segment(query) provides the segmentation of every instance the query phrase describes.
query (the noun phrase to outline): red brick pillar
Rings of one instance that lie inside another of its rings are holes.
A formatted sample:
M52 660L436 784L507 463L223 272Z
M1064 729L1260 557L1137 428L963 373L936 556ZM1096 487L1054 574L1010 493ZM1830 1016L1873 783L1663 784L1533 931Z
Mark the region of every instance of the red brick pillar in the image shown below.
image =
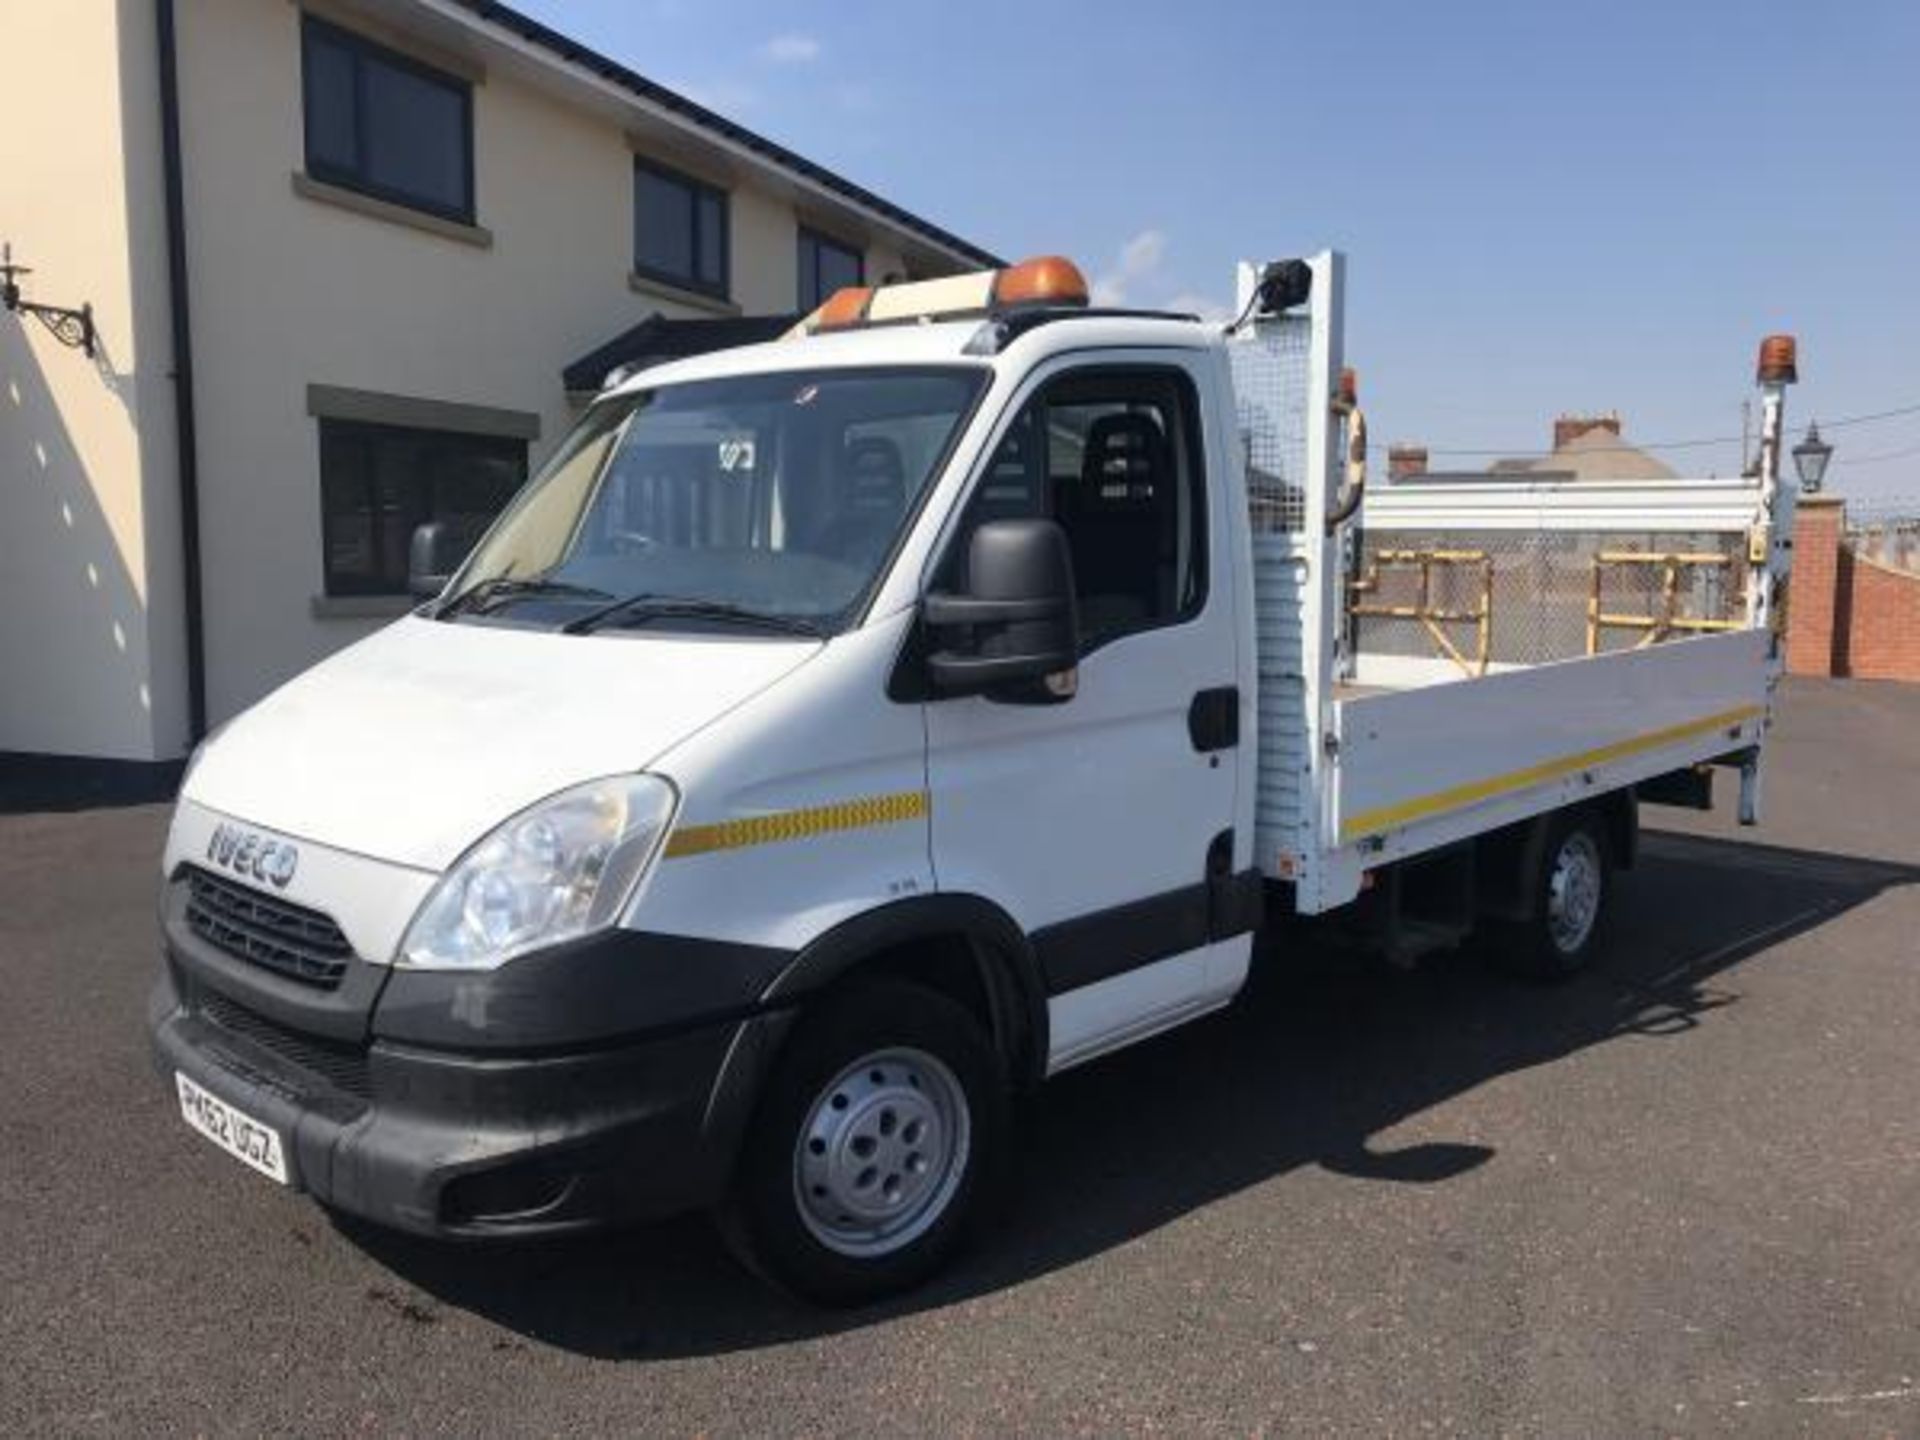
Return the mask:
M1788 604L1787 664L1790 674L1828 676L1834 673L1835 647L1841 605L1839 555L1844 524L1844 502L1835 496L1800 496L1796 508L1793 563Z

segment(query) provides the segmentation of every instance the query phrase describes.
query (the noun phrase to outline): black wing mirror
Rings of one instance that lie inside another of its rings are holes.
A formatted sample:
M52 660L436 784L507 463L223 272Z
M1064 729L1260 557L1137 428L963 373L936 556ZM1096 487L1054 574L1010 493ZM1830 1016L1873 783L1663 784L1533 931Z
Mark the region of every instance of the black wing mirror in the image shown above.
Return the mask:
M411 536L409 550L408 589L413 596L424 599L439 595L465 556L458 552L455 538L443 522L434 521L417 526Z
M1055 521L1040 519L986 521L975 530L969 546L966 593L929 593L925 598L922 616L931 640L927 664L931 692L940 697L980 694L1029 702L1060 702L1074 694L1078 633L1073 568L1066 534Z

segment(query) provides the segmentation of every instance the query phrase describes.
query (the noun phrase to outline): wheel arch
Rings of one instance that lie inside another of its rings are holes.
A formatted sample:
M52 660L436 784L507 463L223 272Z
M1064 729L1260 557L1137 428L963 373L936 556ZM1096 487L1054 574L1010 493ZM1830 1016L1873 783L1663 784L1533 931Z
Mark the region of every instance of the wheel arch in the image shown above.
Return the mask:
M1027 935L1003 908L976 894L939 894L895 900L844 920L810 941L767 987L761 1002L787 1008L859 976L888 974L925 983L979 1011L1016 1084L1024 1088L1043 1078L1048 1045L1048 1011L1040 968ZM978 987L972 994L955 992L962 972Z

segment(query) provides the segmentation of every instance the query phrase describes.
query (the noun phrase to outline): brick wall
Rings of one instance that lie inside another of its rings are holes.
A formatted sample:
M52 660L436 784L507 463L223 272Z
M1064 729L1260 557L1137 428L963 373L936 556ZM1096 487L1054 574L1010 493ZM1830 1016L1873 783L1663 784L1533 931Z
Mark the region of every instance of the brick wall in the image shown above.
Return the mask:
M1797 508L1794 566L1788 604L1787 662L1790 673L1898 680L1920 683L1920 576L1891 568L1857 555L1844 541L1844 505L1836 498L1803 496Z
M1787 652L1788 671L1794 674L1825 676L1835 674L1836 608L1839 597L1839 557L1844 521L1844 505L1837 497L1801 496L1795 514L1793 569L1789 585Z
M1835 673L1866 678L1920 682L1920 576L1888 567L1862 557L1843 547L1840 558L1841 592L1848 602L1837 626L1834 662Z

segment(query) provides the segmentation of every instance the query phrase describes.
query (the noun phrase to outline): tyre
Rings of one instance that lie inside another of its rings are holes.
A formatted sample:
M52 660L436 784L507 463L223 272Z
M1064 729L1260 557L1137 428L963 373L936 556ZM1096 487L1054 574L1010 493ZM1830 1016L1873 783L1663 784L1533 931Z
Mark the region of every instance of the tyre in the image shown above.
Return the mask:
M1601 948L1610 914L1614 877L1608 839L1599 816L1591 812L1569 812L1551 819L1531 883L1531 918L1508 928L1499 937L1499 955L1510 970L1535 978L1558 981L1584 970Z
M1007 1150L1010 1098L1004 1063L975 1018L953 1000L916 985L882 982L852 987L804 1017L771 1074L745 1145L736 1185L722 1218L725 1237L750 1268L804 1299L830 1306L859 1305L914 1287L944 1265L966 1239L970 1223L999 1189Z

